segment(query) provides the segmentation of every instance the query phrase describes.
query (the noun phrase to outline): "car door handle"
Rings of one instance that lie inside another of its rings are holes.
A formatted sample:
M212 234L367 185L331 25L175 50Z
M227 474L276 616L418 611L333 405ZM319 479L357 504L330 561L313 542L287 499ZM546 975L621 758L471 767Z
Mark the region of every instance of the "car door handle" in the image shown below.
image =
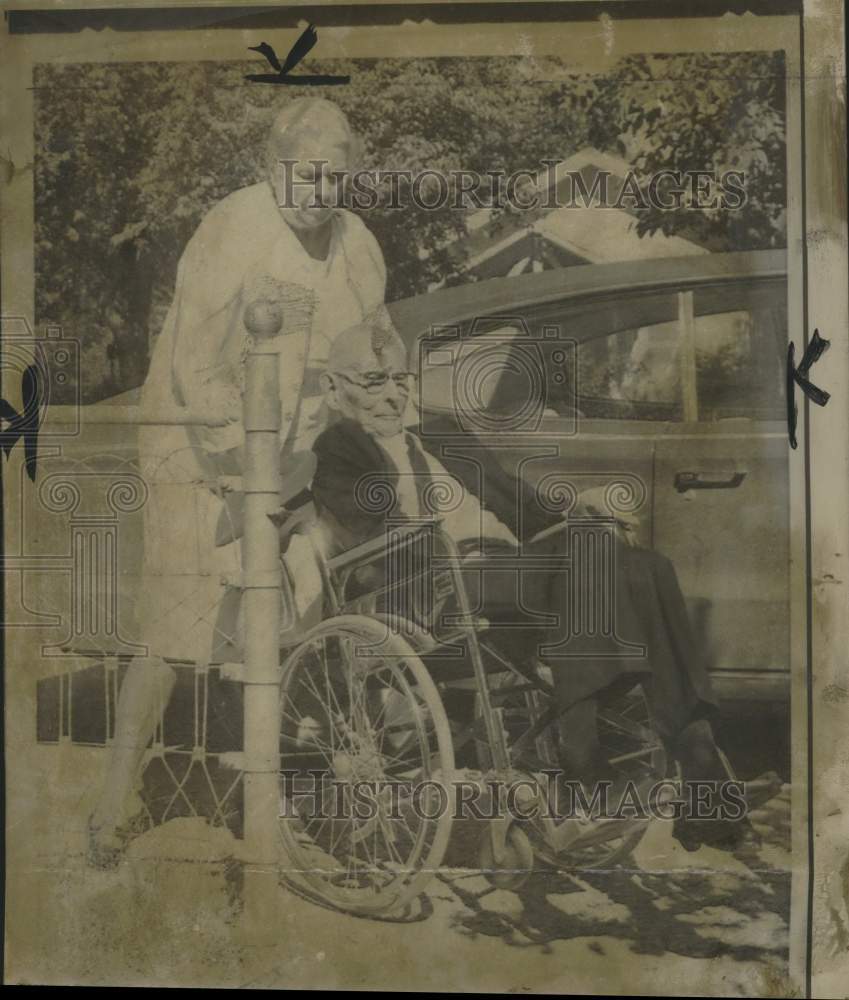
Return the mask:
M710 479L702 478L702 474L698 472L679 472L675 474L674 485L677 492L683 493L693 489L731 489L739 487L746 477L747 472L736 472L726 479Z

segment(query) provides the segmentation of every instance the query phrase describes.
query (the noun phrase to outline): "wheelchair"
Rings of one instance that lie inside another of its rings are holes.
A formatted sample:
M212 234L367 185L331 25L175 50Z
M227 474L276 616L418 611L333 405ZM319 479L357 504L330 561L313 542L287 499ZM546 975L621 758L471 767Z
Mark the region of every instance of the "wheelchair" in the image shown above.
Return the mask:
M457 788L477 789L481 832L477 866L496 888L518 889L539 862L569 871L608 866L627 857L648 828L648 818L600 819L578 814L562 819L552 807L552 773L558 766L558 717L550 672L505 652L469 584L500 562L470 546L460 546L433 522L398 524L376 539L328 559L315 549L324 589L324 620L296 638L281 641L280 726L280 837L290 867L285 877L296 889L328 907L378 918L403 911L441 869L457 808ZM611 767L622 777L639 782L666 777L668 760L639 681L627 680L601 697L598 718L600 742ZM295 614L292 588L284 573L284 616L291 623ZM513 809L491 808L494 799L512 787ZM510 557L502 553L501 564L511 570Z

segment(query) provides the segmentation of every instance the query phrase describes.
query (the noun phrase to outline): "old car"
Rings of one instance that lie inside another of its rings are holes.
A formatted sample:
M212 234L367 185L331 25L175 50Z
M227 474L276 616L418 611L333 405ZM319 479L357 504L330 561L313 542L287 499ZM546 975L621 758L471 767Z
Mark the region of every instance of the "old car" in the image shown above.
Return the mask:
M784 363L787 341L786 261L784 251L761 251L565 268L442 289L392 304L391 312L418 362L421 429L454 430L459 438L470 431L497 449L503 462L535 484L560 482L622 499L636 517L638 543L663 551L674 564L719 695L726 700L785 700L789 691L789 552L788 461Z

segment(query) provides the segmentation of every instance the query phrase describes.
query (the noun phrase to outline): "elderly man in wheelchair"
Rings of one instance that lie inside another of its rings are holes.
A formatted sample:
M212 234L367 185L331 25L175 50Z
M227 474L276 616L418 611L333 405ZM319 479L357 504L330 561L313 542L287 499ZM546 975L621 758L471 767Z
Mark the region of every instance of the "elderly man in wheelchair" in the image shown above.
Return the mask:
M431 453L432 444L405 427L413 377L401 339L385 318L350 328L335 340L323 379L326 402L338 418L314 442L316 465L311 491L316 519L297 511L287 522L286 558L301 626L285 633L281 704L284 840L319 896L345 908L376 911L410 898L439 863L446 848L451 819L450 786L456 763L501 776L561 775L588 790L599 783L661 778L677 772L683 783L730 779L727 761L715 745L709 719L717 708L671 563L655 552L635 547L619 532L615 570L617 631L647 652L644 656L615 657L601 635L583 657L547 661L564 605L562 575L553 570L564 557L565 521L534 506L533 490L513 481L486 448L474 450L474 463ZM588 830L569 822L522 826L500 817L482 846L482 868L529 868L533 856L555 855L585 866L605 864L630 849L645 829L645 822L603 822ZM689 850L701 845L736 846L747 824L685 818L675 819L674 834ZM321 621L303 634L307 606ZM517 518L517 497L526 510Z

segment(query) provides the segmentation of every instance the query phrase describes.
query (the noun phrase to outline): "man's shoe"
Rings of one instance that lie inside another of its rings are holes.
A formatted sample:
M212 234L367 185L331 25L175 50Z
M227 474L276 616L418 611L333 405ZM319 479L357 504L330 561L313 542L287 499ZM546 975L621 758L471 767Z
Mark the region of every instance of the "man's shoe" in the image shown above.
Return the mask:
M673 752L681 768L683 780L723 781L734 779L734 775L724 757L720 752L715 741L711 724L705 719L697 719L684 728L675 741Z
M119 835L116 830L108 830L104 827L94 826L90 820L87 827L87 842L86 859L89 866L105 871L115 870L119 865L126 848L126 840Z
M688 852L694 852L704 846L732 852L738 850L748 844L756 843L759 839L747 818L732 820L710 820L687 818L679 818L674 821L672 835Z
M735 775L727 759L715 743L710 723L703 718L688 724L675 742L674 752L680 766L682 781L682 796L691 804L699 798L687 794L688 783L708 782L719 783L735 780ZM685 816L675 820L673 826L673 836L688 851L697 851L702 845L733 852L758 838L745 814L738 819L720 818L713 819Z
M108 822L96 823L93 814L89 819L87 827L87 861L90 866L104 870L113 870L117 868L130 842L137 837L151 829L154 824L149 813L138 794L133 794L125 807L124 819L116 824Z

